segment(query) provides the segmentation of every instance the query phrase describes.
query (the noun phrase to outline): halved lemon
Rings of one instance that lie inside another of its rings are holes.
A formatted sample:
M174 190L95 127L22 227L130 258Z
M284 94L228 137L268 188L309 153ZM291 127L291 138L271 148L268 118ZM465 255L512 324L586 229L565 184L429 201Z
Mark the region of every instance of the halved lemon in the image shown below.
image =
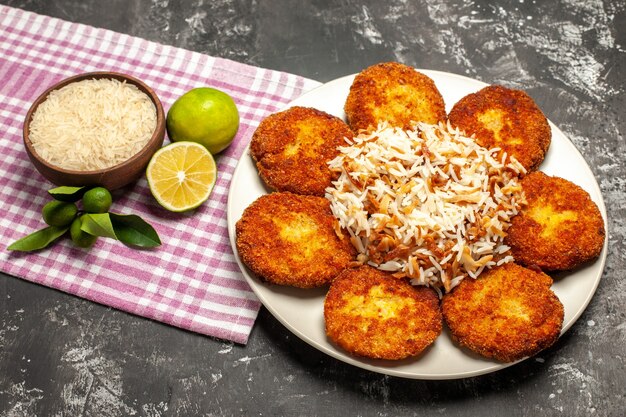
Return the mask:
M158 150L151 159L147 167L146 176L151 193L161 206L172 212L181 212L193 209L199 206L209 198L217 178L217 169L214 159L209 151L203 146L194 142L183 141L170 144Z

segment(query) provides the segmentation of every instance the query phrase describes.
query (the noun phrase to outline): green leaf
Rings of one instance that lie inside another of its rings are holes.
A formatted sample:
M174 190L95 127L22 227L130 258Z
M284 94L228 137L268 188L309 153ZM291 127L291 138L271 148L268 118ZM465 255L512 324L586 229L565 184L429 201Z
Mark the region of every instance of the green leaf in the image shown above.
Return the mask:
M118 238L113 227L109 213L88 213L81 216L81 230L85 231L85 232L95 236L107 237L112 238L117 240Z
M160 238L154 228L140 217L136 215L126 215L111 213L109 213L113 228L118 239L120 241L128 245L146 248L150 248L158 246L161 244Z
M150 248L160 246L161 242L157 233L152 226L136 215L125 215L113 213L86 213L81 218L81 230L92 235L113 238L127 245L145 248Z
M55 199L60 201L69 202L76 202L82 198L83 194L87 191L86 187L61 186L52 189L47 192Z
M43 229L39 230L20 239L11 244L7 249L17 251L23 251L23 252L39 250L44 248L64 234L69 228L69 226L63 227L50 226Z

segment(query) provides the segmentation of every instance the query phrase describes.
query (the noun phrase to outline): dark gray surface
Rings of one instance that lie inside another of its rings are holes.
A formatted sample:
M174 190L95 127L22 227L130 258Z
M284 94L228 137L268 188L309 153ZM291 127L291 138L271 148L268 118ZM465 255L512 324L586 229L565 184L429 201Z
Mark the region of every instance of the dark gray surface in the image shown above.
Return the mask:
M552 348L525 362L490 375L457 381L415 381L389 377L357 369L325 356L292 335L263 308L246 347L233 345L133 316L1 274L0 279L0 416L228 415L330 415L395 416L405 415L506 416L622 416L626 415L626 286L623 278L626 267L626 167L623 161L625 153L626 6L623 0L509 1L320 1L294 2L280 1L86 0L1 0L5 4L73 21L89 24L212 55L327 81L381 61L397 60L416 67L453 72L486 81L526 89L553 122L563 130L588 161L602 190L609 217L609 254L600 286L583 316Z

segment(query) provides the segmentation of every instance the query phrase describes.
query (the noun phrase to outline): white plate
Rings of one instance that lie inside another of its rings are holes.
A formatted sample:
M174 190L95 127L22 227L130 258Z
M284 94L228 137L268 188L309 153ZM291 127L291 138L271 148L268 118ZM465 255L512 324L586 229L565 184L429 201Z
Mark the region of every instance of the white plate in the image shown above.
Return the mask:
M323 313L324 290L305 290L269 285L258 280L238 259L239 265L250 286L266 308L294 334L321 351L342 361L368 370L400 377L419 379L451 379L469 377L492 372L511 365L488 360L456 347L445 330L432 346L421 357L399 361L388 361L361 359L347 354L329 342L325 335ZM599 207L606 222L606 212L599 187L592 173L581 154L557 127L550 123L552 130L552 142L546 158L540 167L543 172L568 179L586 190ZM556 279L553 288L564 305L565 313L563 332L570 328L582 313L591 299L601 278L606 256L606 241L600 258L592 264ZM267 191L260 178L247 149L235 170L230 189L227 209L229 234L233 251L237 253L235 245L235 224L247 206ZM290 103L287 107L298 105L317 108L344 119L343 106L354 76L350 75L334 80L307 93ZM462 97L485 87L484 83L461 76L437 71L419 70L434 80L447 105L447 110Z

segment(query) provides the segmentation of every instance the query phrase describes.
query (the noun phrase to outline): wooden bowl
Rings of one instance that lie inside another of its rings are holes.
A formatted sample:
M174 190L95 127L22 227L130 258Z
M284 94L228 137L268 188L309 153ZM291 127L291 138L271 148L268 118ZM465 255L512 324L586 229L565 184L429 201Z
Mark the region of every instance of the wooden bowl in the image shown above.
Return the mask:
M151 88L141 81L128 75L114 72L92 72L78 75L65 79L49 88L36 99L30 108L26 116L23 127L23 139L26 151L30 159L38 171L47 179L56 185L75 186L102 186L110 190L118 189L135 181L143 175L152 155L163 145L165 130L165 117L163 107L157 95ZM31 121L34 113L40 104L45 101L50 93L71 83L87 79L103 79L101 78L116 79L134 85L148 96L156 107L157 118L156 129L147 144L136 154L125 161L109 168L90 171L81 171L65 169L51 164L40 156L35 150L29 137Z

